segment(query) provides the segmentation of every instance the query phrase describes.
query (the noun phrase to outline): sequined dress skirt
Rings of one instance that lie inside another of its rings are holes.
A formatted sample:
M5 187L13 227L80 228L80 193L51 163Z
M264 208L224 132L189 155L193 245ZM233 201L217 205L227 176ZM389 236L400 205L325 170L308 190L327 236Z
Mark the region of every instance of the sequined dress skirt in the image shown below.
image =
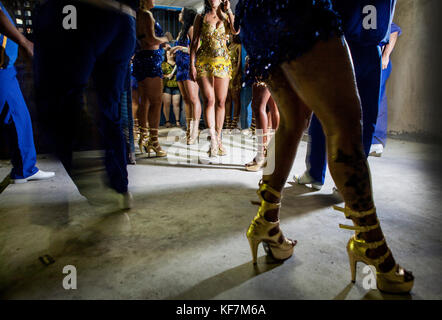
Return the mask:
M177 70L176 81L183 81L190 80L190 74L189 76L190 66L190 55L179 50L176 54L176 60Z
M133 75L138 82L142 81L147 78L154 78L158 77L163 78L163 74L162 70L161 65L163 61L163 52L162 48L157 50L142 50L136 53L133 62Z
M342 26L340 16L334 11L330 0L240 0L236 8L236 14L241 27L241 39L249 56L249 69L245 76L246 83L250 85L257 80L262 81L267 79L271 70L284 62L293 60L312 49L317 41L329 39L334 36L342 36Z

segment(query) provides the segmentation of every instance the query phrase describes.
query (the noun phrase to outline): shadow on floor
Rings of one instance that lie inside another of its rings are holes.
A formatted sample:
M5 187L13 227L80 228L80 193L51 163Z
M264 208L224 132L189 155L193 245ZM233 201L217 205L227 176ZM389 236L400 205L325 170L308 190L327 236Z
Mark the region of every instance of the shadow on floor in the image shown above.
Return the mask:
M255 277L270 271L282 265L284 262L278 262L266 255L258 258L258 263L255 267L250 261L241 265L230 269L202 281L193 287L178 295L173 297L167 298L169 300L204 300L213 298L221 294L242 284Z

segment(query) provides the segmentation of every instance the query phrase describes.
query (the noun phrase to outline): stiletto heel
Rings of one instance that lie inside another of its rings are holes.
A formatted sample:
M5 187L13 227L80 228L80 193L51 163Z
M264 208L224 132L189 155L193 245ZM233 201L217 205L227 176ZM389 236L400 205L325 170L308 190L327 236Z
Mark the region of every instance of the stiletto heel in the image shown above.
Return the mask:
M261 200L261 204L257 214L251 223L247 232L247 236L252 252L253 263L255 264L257 260L257 250L259 243L264 242L268 245L268 252L277 260L285 260L291 257L293 254L294 247L298 242L285 238L279 227L279 220L274 222L266 220L265 213L272 210L280 210L280 202L274 203L266 201L263 197L264 192L268 192L278 199L281 199L281 194L265 183L260 182L260 187L257 193Z
M355 283L356 278L357 262L351 252L352 251L348 251L349 260L351 273L351 282L354 283Z
M338 226L341 228L355 231L355 235L351 237L347 245L347 249L351 270L352 281L355 282L356 278L356 265L359 261L369 265L373 265L376 269L376 280L378 289L384 292L391 293L407 293L412 289L414 282L414 278L411 272L407 271L398 264L395 264L391 270L384 272L380 270L380 266L390 257L392 258L392 254L386 243L385 238L383 238L379 241L367 241L362 238L361 234L380 228L380 222L376 217L376 223L372 225L359 225L355 222L362 218L366 218L372 215L376 215L376 208L366 211L354 211L347 207L343 208L334 206L334 209L343 212L348 219L357 218L354 220L354 226L350 226L341 224ZM376 258L369 258L367 254L367 250L375 250L385 245L386 252Z
M253 264L257 264L257 256L258 246L260 242L252 239L250 238L248 238L248 239L252 254L252 258Z

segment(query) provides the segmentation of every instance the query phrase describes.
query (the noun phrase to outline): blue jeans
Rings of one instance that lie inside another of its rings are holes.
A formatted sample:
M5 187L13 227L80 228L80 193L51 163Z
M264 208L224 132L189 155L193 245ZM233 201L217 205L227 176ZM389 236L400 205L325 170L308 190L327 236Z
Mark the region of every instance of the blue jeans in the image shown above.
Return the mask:
M34 144L32 124L29 112L18 83L16 76L16 71L14 67L0 70L0 127L5 127L9 143L9 147L11 151L11 160L13 167L10 175L12 179L24 179L36 173L39 169L35 166L36 162L36 152Z
M73 140L79 112L83 106L83 94L90 77L94 77L100 112L99 130L104 142L105 153L105 163L111 186L119 193L127 192L128 181L125 140L122 131L120 105L120 100L130 59L135 50L135 19L125 14L97 8L80 2L75 2L77 13L77 29L64 30L62 22L65 16L62 12L64 6L72 3L64 0L50 0L36 9L35 20L35 70L36 100L40 118L49 130L49 135L55 146L56 152L69 173L71 169Z
M360 46L349 42L349 45L354 65L358 91L360 96L362 109L362 136L364 152L368 156L372 141L373 134L375 130L379 107L379 101L381 82L381 71L382 67L381 56L381 49L377 46ZM306 160L306 165L308 172L313 179L320 183L324 183L327 163L326 152L326 142L322 127L317 117L313 114L309 130L310 140ZM345 117L344 113L341 117Z

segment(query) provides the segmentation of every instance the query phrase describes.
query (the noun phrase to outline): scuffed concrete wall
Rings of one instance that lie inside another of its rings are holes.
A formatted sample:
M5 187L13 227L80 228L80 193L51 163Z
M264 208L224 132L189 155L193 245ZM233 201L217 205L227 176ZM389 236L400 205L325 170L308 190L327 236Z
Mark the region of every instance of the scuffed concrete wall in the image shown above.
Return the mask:
M387 91L389 107L389 134L404 134L410 137L442 140L442 111L441 60L442 46L441 39L442 25L440 17L442 6L442 0L398 0L394 21L401 27L403 32L397 43L391 58L393 65L393 70L387 86Z

